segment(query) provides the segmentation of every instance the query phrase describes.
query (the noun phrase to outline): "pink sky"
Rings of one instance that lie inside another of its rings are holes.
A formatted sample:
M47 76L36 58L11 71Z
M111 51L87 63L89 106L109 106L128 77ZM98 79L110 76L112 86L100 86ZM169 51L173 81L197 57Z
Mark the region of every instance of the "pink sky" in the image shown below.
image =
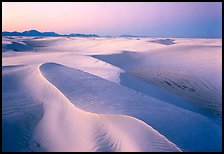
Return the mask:
M221 3L159 3L143 2L135 3L131 2L127 3L122 3L112 2L108 3L96 2L92 3L88 2L83 3L74 2L70 3L58 2L53 3L51 2L3 2L2 8L3 18L2 20L3 24L3 31L23 31L33 29L41 31L53 31L64 34L69 33L94 33L102 35L133 34L140 35L156 33L162 33L166 27L168 31L178 29L177 25L182 26L185 24L191 24L190 29L196 21L198 23L195 28L200 30L199 24L212 22L217 24L221 18ZM211 25L206 26L210 27Z

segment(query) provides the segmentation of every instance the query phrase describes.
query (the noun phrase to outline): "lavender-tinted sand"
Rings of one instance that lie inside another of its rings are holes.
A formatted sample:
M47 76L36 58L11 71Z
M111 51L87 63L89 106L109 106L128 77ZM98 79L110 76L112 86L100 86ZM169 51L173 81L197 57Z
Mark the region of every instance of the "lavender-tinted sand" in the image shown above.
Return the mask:
M222 76L221 72L222 54L222 39L159 38L118 37L114 38L98 37L94 38L66 37L13 37L2 37L2 70L3 84L2 89L3 93L2 114L3 123L2 132L3 151L222 151Z

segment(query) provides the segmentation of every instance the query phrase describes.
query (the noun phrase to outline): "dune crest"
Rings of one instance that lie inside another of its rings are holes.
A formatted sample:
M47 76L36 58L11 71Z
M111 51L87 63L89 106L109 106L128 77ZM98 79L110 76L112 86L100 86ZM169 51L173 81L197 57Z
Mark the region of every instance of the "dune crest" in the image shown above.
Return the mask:
M38 65L30 67L21 66L4 69L8 76L17 74L18 78L14 78L14 83L19 84L18 88L26 89L25 91L21 91L22 94L27 95L27 101L29 102L33 101L30 106L33 104L35 108L35 104L39 104L43 106L42 114L37 123L33 120L28 123L36 123L32 130L28 130L24 135L32 133L34 137L24 139L23 137L18 138L18 142L26 142L26 144L14 150L25 151L181 151L173 143L167 140L167 139L145 123L133 117L122 115L111 115L97 114L83 111L74 106L66 97L64 94L59 91L56 87L43 77ZM20 112L25 114L26 112L24 104L20 104ZM37 118L38 118L38 114L30 114L32 120ZM24 119L20 122L27 123L29 119ZM30 126L25 123L24 128L28 128ZM20 81L22 80L22 84L17 83ZM6 114L6 109L2 112ZM11 113L7 113L8 117ZM43 64L47 66L50 64ZM29 73L22 73L27 72Z
M165 45L154 41L162 39L148 38L93 38L43 37L3 37L2 54L2 74L3 82L2 117L3 151L11 152L16 151L222 151L222 142L221 93L221 50L222 45L220 39L191 39L173 38L168 39L176 44Z

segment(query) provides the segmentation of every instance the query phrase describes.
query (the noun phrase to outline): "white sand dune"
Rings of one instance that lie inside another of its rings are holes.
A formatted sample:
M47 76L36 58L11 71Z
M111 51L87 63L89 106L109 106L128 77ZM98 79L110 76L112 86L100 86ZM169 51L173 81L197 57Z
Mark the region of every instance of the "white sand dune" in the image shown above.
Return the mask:
M182 149L189 151L200 151L206 147L206 151L212 151L221 147L220 140L221 142L221 126L218 125L205 117L190 111L188 111L147 96L125 87L113 83L81 71L61 65L53 63L42 64L40 69L44 76L69 98L75 105L84 110L96 113L117 114L123 114L132 116L142 120L157 130ZM191 121L191 125L188 125L189 121ZM195 144L199 145L196 147L193 145ZM54 72L58 72L56 76ZM172 126L168 124L172 122ZM208 133L210 132L215 132L212 134ZM195 136L197 136L197 140L195 140ZM213 145L214 141L216 146Z
M154 85L161 88L178 95L182 97L185 101L181 104L179 100L177 101L171 101L173 104L190 109L190 108L211 118L221 119L222 94L221 63L222 63L221 56L221 47L213 46L200 45L195 46L195 45L182 46L178 46L168 47L166 51L159 49L150 50L149 52L134 52L124 51L120 53L109 55L98 55L92 56L102 60L118 67L124 70L128 73L146 82Z
M44 78L39 71L38 66L27 67L25 66L16 66L14 67L4 68L3 83L12 83L16 86L12 89L19 92L16 96L11 89L4 93L3 116L3 125L12 122L11 130L3 129L7 134L14 130L22 136L17 136L17 140L14 140L14 144L21 144L13 148L7 145L3 151L47 151L180 151L176 146L161 135L151 127L138 119L122 115L110 115L96 114L83 111L77 108L53 85ZM17 107L12 104L13 108L7 108L9 100L18 98L16 102ZM23 125L24 129L16 129L18 127L22 127L19 125ZM5 87L13 87L8 85L2 85ZM29 112L26 111L26 108L30 108ZM36 110L39 105L40 111ZM13 79L9 77L14 76ZM22 104L26 102L29 104ZM8 136L6 135L6 141Z
M158 38L99 38L37 37L3 37L2 54L3 99L2 108L2 135L3 151L221 151L222 145L221 90L221 51L222 45L220 39L182 39L172 38L168 39Z
M2 77L3 88L2 109L2 141L3 145L2 151L26 151L28 144L33 138L33 132L38 122L42 117L44 113L43 106L42 108L41 102L30 97L28 89L24 87L24 83L25 77L29 74L29 70L27 66L18 65L16 66L4 66L2 69L3 76Z

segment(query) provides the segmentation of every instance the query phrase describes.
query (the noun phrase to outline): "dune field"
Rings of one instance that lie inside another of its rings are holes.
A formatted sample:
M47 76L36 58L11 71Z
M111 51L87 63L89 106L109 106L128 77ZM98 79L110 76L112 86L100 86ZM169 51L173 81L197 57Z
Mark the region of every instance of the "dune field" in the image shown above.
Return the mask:
M19 37L10 36L2 38L2 151L9 151L169 151L179 152L184 151L202 152L209 151L222 151L222 39L173 38L103 37L91 37L87 38L77 37Z

